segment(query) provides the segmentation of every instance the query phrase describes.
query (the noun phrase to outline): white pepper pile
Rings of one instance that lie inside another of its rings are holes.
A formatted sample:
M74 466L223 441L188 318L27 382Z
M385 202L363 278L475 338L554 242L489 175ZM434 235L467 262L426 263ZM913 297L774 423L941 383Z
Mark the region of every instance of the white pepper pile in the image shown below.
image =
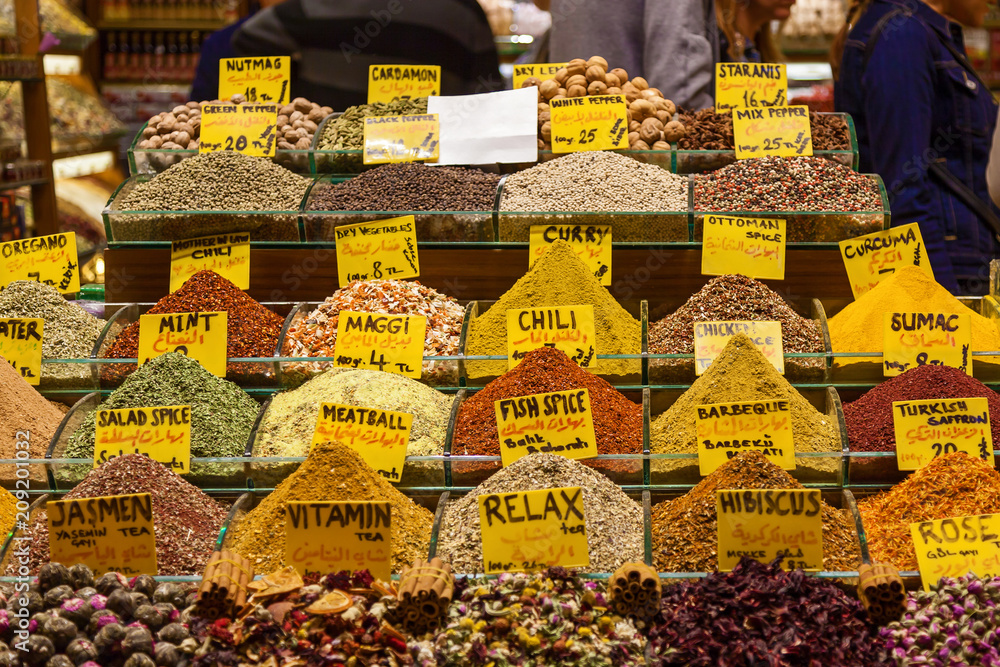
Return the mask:
M582 489L590 559L589 572L612 572L625 562L642 561L644 557L644 525L642 507L630 498L610 479L574 460L548 454L531 454L500 470L465 496L448 504L443 515L438 544L437 554L452 564L456 572L472 573L484 571L478 501L478 495L505 493L563 487L578 487Z
M311 180L299 176L267 159L228 151L221 151L198 155L179 162L146 182L136 184L120 201L119 208L125 211L296 211Z

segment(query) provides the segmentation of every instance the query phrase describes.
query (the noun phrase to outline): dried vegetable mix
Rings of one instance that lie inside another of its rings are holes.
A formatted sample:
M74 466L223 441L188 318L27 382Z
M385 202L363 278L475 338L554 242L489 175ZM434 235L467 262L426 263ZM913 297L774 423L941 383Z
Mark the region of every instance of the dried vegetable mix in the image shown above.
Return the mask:
M443 451L453 398L412 379L393 373L367 370L333 369L315 377L296 389L275 395L259 425L253 450L254 456L305 456L310 448L321 403L327 402L408 413L413 415L407 454L411 456L441 455Z
M503 361L487 361L467 362L469 376L476 378L502 375L507 369L507 309L571 305L593 305L597 356L608 355L640 354L641 324L621 306L565 241L557 240L511 288L484 313L480 313L469 325L467 344L467 355L492 355L505 357ZM607 375L627 375L641 371L639 361L598 359L590 368L591 372Z
M494 401L515 397L580 388L588 389L598 451L601 454L639 454L642 450L642 407L625 397L604 380L581 368L563 352L554 348L542 347L527 353L517 366L465 400L460 407L455 426L451 454L456 455L500 456L500 444L495 414Z
M644 527L641 505L627 496L620 488L603 475L575 461L559 456L538 453L526 456L497 472L462 498L449 502L444 511L438 538L437 555L452 564L456 572L474 573L484 571L479 510L477 496L487 494L500 494L540 489L581 486L590 554L590 572L612 572L625 562L642 561L644 553L643 539Z
M545 571L529 574L505 573L494 579L469 581L448 610L446 618L447 626L435 635L414 638L408 643L416 667L455 666L488 667L492 665L564 665L568 667L611 667L644 665L643 639L632 624L611 613L603 584L593 581L583 581L574 574L561 568L551 568Z
M985 667L997 667L1000 663L1000 579L995 577L982 579L971 572L959 578L944 577L931 586L931 591L914 591L909 594L906 604L904 618L881 629L880 636L894 664L900 667L912 665L979 665Z
M896 270L893 274L831 318L828 323L833 352L882 352L884 341L883 334L884 314L888 312L927 312L968 314L972 320L972 351L1000 351L1000 334L995 323L968 308L916 266L907 266ZM878 358L842 358L836 360L838 364L869 362L881 363ZM996 364L996 357L975 357L973 364L991 361Z
M4 407L0 412L0 458L13 460L25 449L23 443L27 442L27 452L31 459L42 459L63 417L63 412L47 400L22 378L20 373L0 356L0 398ZM29 466L29 479L42 482L47 474L42 466ZM15 480L15 466L7 465L0 474L0 482L10 483Z
M656 504L651 511L652 527L653 565L657 571L676 572L698 572L718 570L717 497L716 490L743 489L799 489L804 487L786 472L766 459L760 452L748 451L739 454L721 466L685 495ZM848 510L838 510L823 501L822 505L824 569L828 571L855 571L861 563L860 547L853 520Z
M790 405L794 448L796 452L835 452L840 450L839 433L834 420L820 412L781 375L745 334L736 334L729 342L705 373L698 378L669 408L650 423L651 452L655 454L697 452L696 408L702 405L740 401L787 400ZM824 470L840 465L839 458L797 459L798 466ZM666 470L683 465L697 465L697 461L684 462L659 459L652 462L654 469Z
M810 576L801 570L785 571L776 563L766 565L745 557L730 573L710 573L706 578L665 585L659 614L654 618L649 631L651 666L743 667L751 665L888 667L884 649L861 604L843 592L837 583Z
M194 274L176 291L160 299L146 314L190 313L227 311L227 358L274 357L278 341L284 319L253 299L227 279L209 269ZM138 356L140 324L136 321L124 328L101 353L101 358L120 359L134 359ZM270 372L268 364L228 363L226 376L243 381L264 380L261 376ZM102 370L102 379L106 382L117 383L136 370L134 364L107 364Z
M897 401L940 399L987 398L989 407L990 421L994 442L1000 443L1000 395L982 383L956 368L946 366L924 365L910 370L898 376L888 379L867 392L857 400L844 405L843 409L851 451L894 451L896 446L892 402Z
M915 571L918 567L909 527L911 523L948 518L1000 512L1000 474L987 463L961 452L940 456L923 468L911 474L906 480L879 494L858 501L858 505L872 560L888 562L902 571Z
M128 454L116 458L89 472L83 480L61 499L68 500L127 494L150 493L152 498L153 519L156 536L158 569L160 575L188 575L201 573L213 551L221 527L227 515L227 509L179 476L159 463L139 454ZM26 535L30 538L30 566L32 573L49 560L49 537L46 510L35 512ZM17 559L7 564L9 576L17 573Z
M96 410L87 415L69 439L64 453L67 458L93 458L96 433L96 417L98 410L179 405L191 405L191 456L196 457L241 457L260 408L257 402L237 386L208 372L196 361L183 355L171 352L152 359L127 378Z
M416 281L382 280L353 281L335 292L302 319L296 321L289 329L284 343L283 357L334 357L340 310L427 317L424 351L424 356L454 356L458 354L464 308L454 299ZM427 361L423 365L424 380L434 383L453 379L456 369L453 363ZM311 363L288 363L283 370L284 375L294 381L310 373L332 367L332 361Z
M680 111L679 119L686 129L686 134L677 141L678 148L685 150L734 150L733 117L731 112L716 113L713 106L696 111ZM819 151L842 150L851 150L851 141L848 125L843 116L810 112L810 124L813 149Z
M348 447L338 443L319 443L312 448L305 462L266 497L231 530L230 548L251 561L259 571L270 572L282 566L285 558L285 506L289 501L361 501L368 500L389 501L391 505L392 570L397 573L404 564L411 564L418 556L426 559L433 520L432 514L395 489Z

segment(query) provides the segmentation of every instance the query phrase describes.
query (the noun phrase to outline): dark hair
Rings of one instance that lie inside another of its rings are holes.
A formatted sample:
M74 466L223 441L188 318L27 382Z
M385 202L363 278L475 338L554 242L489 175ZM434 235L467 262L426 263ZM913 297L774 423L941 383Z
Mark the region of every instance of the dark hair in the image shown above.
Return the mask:
M735 62L743 60L743 53L738 49L743 40L737 40L735 26L737 6L738 1L748 5L749 0L715 0L715 6L716 18L718 26L725 36L728 42L728 57ZM769 21L755 35L751 36L763 62L784 62L783 54L777 46Z
M845 22L834 38L829 54L829 60L833 73L834 80L839 80L839 72L847 39L850 31L871 4L872 0L851 0L846 16Z

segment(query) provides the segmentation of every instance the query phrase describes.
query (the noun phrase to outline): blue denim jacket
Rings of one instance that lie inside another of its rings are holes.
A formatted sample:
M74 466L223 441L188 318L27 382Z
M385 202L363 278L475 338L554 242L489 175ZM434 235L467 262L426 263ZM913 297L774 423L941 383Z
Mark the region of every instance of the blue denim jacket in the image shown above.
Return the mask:
M998 109L988 88L945 45L946 40L961 54L966 53L960 26L943 17L920 0L874 0L849 34L835 91L836 109L852 114L858 135L861 171L881 174L889 194L893 226L918 222L937 281L952 291L984 291L988 285L988 261L1000 252L1000 245L991 228L954 194L937 171L929 171L928 165L937 161L990 207L985 174ZM870 45L878 29L882 35Z

